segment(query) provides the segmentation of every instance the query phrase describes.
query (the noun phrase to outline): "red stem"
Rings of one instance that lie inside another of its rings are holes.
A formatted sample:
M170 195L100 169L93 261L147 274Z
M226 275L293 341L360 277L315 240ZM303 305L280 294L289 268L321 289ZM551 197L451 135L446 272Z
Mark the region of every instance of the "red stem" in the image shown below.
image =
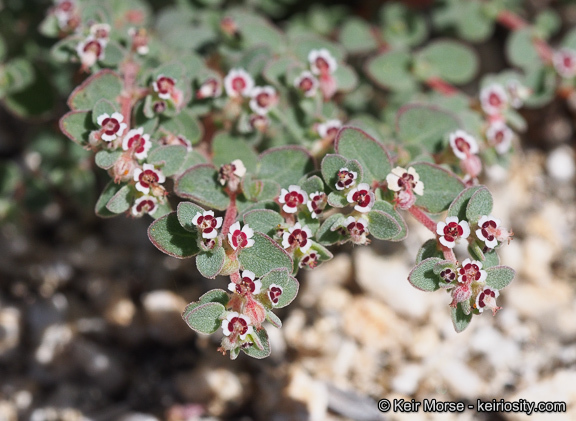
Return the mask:
M222 229L222 233L225 237L229 232L230 227L235 221L237 216L236 197L236 192L230 192L229 195L230 199L230 203L226 211Z
M458 89L441 79L437 77L432 77L426 80L426 84L431 88L445 96L450 96L454 95L458 93Z
M512 12L507 10L504 10L498 14L497 19L498 22L507 28L511 30L518 30L529 25L524 19Z
M416 220L417 220L421 223L436 235L436 231L437 223L435 222L419 208L415 206L411 206L408 210Z
M441 245L442 250L444 255L445 260L448 260L454 263L457 263L457 260L454 253L453 249Z

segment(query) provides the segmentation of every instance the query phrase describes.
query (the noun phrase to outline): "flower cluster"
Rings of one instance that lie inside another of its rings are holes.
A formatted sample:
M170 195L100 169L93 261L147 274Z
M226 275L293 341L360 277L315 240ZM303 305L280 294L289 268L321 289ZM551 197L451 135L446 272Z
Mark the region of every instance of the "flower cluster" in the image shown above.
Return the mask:
M416 201L415 193L421 197L424 193L424 185L419 176L413 167L409 167L408 170L401 167L395 167L390 174L387 175L386 179L389 189L395 192L394 201L400 209L406 210L413 206Z

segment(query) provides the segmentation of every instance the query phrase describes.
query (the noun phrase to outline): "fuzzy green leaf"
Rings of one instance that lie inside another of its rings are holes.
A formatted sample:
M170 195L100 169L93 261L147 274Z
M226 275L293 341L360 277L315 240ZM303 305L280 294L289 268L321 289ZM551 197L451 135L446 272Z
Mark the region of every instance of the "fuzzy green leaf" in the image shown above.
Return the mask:
M347 197L344 192L332 192L328 194L327 201L330 206L338 208L343 208L349 205L350 204L347 199Z
M383 88L395 91L415 91L418 85L411 73L410 69L412 62L412 57L408 52L402 51L389 51L380 54L369 60L365 66L365 71L370 79L377 85Z
M197 232L198 230L196 226L192 222L197 213L203 214L205 210L201 207L193 203L184 201L179 203L177 209L177 217L180 225L188 231L193 232Z
M161 129L163 133L170 133L176 136L182 136L189 141L193 145L197 144L203 136L203 127L199 122L196 116L188 109L184 109L176 116L162 123Z
M99 116L103 114L107 114L110 116L117 111L117 107L113 103L106 99L101 99L96 102L92 111L92 120L95 126L98 126L97 120Z
M286 146L268 150L260 155L259 170L258 175L259 179L276 181L282 187L286 188L290 185L297 184L303 176L314 170L314 163L312 158L304 148L297 146Z
M313 177L310 177L305 181L300 184L303 190L310 194L317 192L324 192L324 183L320 177L316 176L311 176Z
M213 162L215 166L219 166L230 163L236 159L240 159L249 172L253 173L256 169L258 158L255 150L242 139L232 137L229 133L223 132L218 134L214 137L212 145L213 157Z
M266 235L261 233L255 232L254 237L255 243L252 247L242 249L238 255L238 259L243 267L248 270L254 272L257 277L261 276L274 269L281 268L286 268L292 271L292 258L281 246Z
M435 265L441 261L441 259L436 257L431 257L422 261L413 268L408 277L409 281L414 287L423 291L434 291L440 288L439 284L440 280L439 276L435 274L434 269Z
M429 105L411 104L403 107L398 111L396 119L396 130L400 141L408 143L413 143L421 145L426 148L429 152L434 153L441 152L448 143L448 139L447 135L451 132L459 128L460 124L456 116L449 112L440 108Z
M104 189L96 203L95 208L95 213L99 216L105 218L113 217L118 214L112 212L108 210L106 206L111 199L122 189L123 185L121 184L117 184L112 181L110 181Z
M466 211L469 202L472 195L478 191L483 186L473 186L465 189L457 196L451 204L447 212L447 216L456 216L460 220L466 220L468 219Z
M469 222L474 223L479 220L481 216L488 216L491 214L493 205L493 199L491 193L486 187L482 186L472 194L466 207L466 218Z
M368 228L371 235L376 238L382 240L390 240L396 237L401 233L402 229L396 220L390 215L385 212L378 210L371 210L367 215L369 221Z
M147 160L148 164L153 164L161 168L163 173L167 178L175 174L179 173L186 158L187 152L186 147L182 145L164 145L156 148L149 153Z
M268 310L266 312L266 320L270 322L273 326L277 328L281 328L282 327L282 323L281 319L276 316L272 311Z
M389 156L383 145L371 137L365 132L359 129L350 127L344 127L337 135L335 143L335 151L350 160L356 159L359 162L363 170L364 180L367 182L384 180L391 169L391 164Z
M358 18L351 17L345 21L339 35L340 42L350 53L361 53L368 52L376 48L377 46L376 40L372 34L370 26L366 21Z
M506 54L511 64L526 69L541 67L541 61L538 53L534 45L533 38L533 31L529 26L512 32L507 38L506 47Z
M76 143L83 146L88 143L90 132L97 128L92 124L91 111L72 111L65 114L60 120L59 125L63 134Z
M121 93L123 86L121 77L116 73L110 70L105 69L91 76L87 79L73 91L68 100L68 105L71 110L91 110L100 99L106 99L113 103L116 102L118 97Z
M182 316L184 320L190 328L197 332L207 334L214 333L221 326L221 322L220 318L225 311L225 307L221 304L216 302L209 302L197 306L193 306L195 303L190 304L185 310Z
M338 229L343 226L345 219L344 215L340 214L334 214L327 218L318 230L316 234L316 238L318 242L324 245L329 245L337 243L345 239L347 237L340 233Z
M95 156L95 162L97 166L103 169L109 169L114 166L115 163L122 154L122 150L109 150L105 149L97 152Z
M224 248L220 246L218 246L213 249L209 251L203 251L198 254L196 258L196 262L197 268L201 275L209 279L214 279L220 272L224 266L226 254Z
M356 185L362 182L364 176L362 168L358 160L354 159L349 159L337 154L327 154L323 159L321 165L321 173L327 185L333 190L338 191L336 188L336 183L338 180L338 173L340 169L344 168L357 173L357 178L355 184Z
M200 252L197 242L197 233L188 231L180 225L176 212L172 212L164 216L155 220L148 228L148 236L151 242L161 251L173 257L180 258L186 258L194 256Z
M440 40L429 43L416 57L416 67L426 67L426 76L431 77L438 77L450 83L461 84L467 83L474 77L478 70L478 59L474 51L470 48L458 42L450 40Z
M266 209L257 209L246 212L243 217L244 223L249 225L255 232L259 232L271 236L275 235L277 226L284 223L284 218L278 213L274 211Z
M253 339L256 334L258 340L262 346L262 349L260 349L254 344L247 348L242 348L242 351L246 354L252 357L257 359L261 359L265 358L269 356L271 352L269 343L268 334L264 328L259 331L255 332L251 335Z
M227 209L230 201L219 182L217 180L218 172L211 164L199 164L189 169L176 178L175 183L174 190L177 195L181 197L190 199L210 208L221 210Z
M452 308L451 312L453 325L456 332L459 333L466 329L470 323L472 318L472 313L468 314L465 313L460 303L459 302L456 308Z
M113 213L118 214L125 212L129 209L133 202L134 190L128 185L124 185L109 201L106 205L106 209Z
M511 283L515 276L515 271L511 268L507 266L494 266L486 269L487 274L486 283L489 286L498 290L502 289Z
M423 261L429 258L443 258L443 252L438 248L438 244L436 239L430 239L425 242L420 248L417 253L416 260L416 265Z
M434 164L423 162L412 164L424 185L424 196L417 196L416 205L431 213L439 213L447 209L454 200L465 187L464 183L453 173Z
M251 175L247 174L241 181L242 191L247 200L254 202L270 200L273 200L280 195L280 187L277 182L270 180L260 180L254 179Z
M230 298L229 294L225 291L221 289L215 289L209 291L202 295L199 299L199 303L203 304L210 302L216 302L225 306L229 303Z
M400 229L397 235L388 239L390 241L399 241L403 240L407 237L408 233L408 229L405 220L399 212L395 210L393 205L387 202L383 201L376 201L372 209L374 211L380 211L393 218L396 222Z
M283 291L278 300L278 304L274 305L274 308L282 308L290 304L297 296L299 288L299 282L293 277L292 277L286 269L276 269L269 272L261 278L263 292L273 284L280 286Z

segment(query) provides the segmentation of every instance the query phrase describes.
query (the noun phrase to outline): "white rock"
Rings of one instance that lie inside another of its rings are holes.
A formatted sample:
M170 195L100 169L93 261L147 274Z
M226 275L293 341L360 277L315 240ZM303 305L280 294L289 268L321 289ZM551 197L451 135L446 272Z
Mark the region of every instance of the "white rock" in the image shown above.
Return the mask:
M20 323L21 315L19 310L14 307L6 307L0 310L0 356L4 355L15 349L19 345L21 332L20 327Z
M401 368L399 373L392 379L391 385L393 390L398 393L408 395L413 395L417 391L420 381L424 374L422 366L417 364L407 364Z
M303 307L312 307L322 296L327 288L331 286L344 284L352 275L352 261L349 255L343 253L338 255L333 259L323 264L316 268L305 273L306 282L301 284L302 288L299 293L299 300Z
M497 370L508 370L515 367L519 364L521 357L521 353L517 344L503 335L493 327L488 324L477 329L474 333L471 339L470 344L471 349L485 355L491 365Z
M289 383L286 389L287 398L303 403L308 413L308 421L322 421L326 420L329 396L327 389L324 383L314 379L310 375L300 368L297 367L290 372Z
M453 396L464 397L472 400L482 395L484 387L482 379L470 368L462 361L448 358L436 368L438 369L438 373L444 381Z
M574 155L572 149L566 146L561 146L549 153L546 163L546 168L550 176L560 181L567 181L572 179L576 171L574 160Z
M2 401L4 400L0 401L0 420L3 421L18 421L18 416L16 407L10 402L8 401Z
M35 353L35 359L41 364L46 365L52 363L56 357L62 354L68 347L73 337L73 333L71 329L68 325L54 324L45 329L41 342Z
M171 344L180 342L190 337L192 331L183 324L181 315L187 304L183 298L171 291L167 290L157 290L147 293L142 297L142 301L149 325L150 334L155 338L165 343Z

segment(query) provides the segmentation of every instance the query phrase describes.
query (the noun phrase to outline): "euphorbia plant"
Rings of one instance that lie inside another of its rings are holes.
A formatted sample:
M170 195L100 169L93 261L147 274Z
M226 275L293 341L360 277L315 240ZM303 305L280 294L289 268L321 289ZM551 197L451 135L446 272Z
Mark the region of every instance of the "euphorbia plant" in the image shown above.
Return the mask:
M447 290L455 329L460 331L487 308L496 314L499 291L513 280L514 270L500 265L497 250L513 236L492 213L493 200L488 188L478 183L486 164L506 164L518 132L526 123L516 110L536 91L527 75L511 71L482 78L477 96L471 98L452 85L470 82L478 71L475 53L468 45L450 39L435 40L411 52L426 39L426 21L398 4L385 5L380 24L354 20L331 32L332 40L300 27L283 32L255 12L180 4L162 11L153 22L142 2L99 2L60 0L55 3L42 27L43 31L63 38L53 49L55 56L82 64L80 70L90 74L72 93L67 103L72 110L61 118L60 127L69 138L96 152L96 165L108 171L111 180L99 199L95 210L103 218L125 213L134 217L152 216L148 237L158 249L176 258L196 257L197 270L206 278L228 277L222 288L209 291L187 307L182 317L191 328L202 333L222 332L221 350L235 359L240 351L257 358L267 357L270 349L264 323L282 326L274 311L291 303L297 295L299 269L311 270L334 256L327 247L348 242L367 246L372 240L403 241L408 234L405 218L410 216L430 230L430 239L422 245L407 280L419 290ZM479 39L495 22L511 20L500 2L482 2L484 25L479 27ZM562 49L553 63L562 77L572 77L570 56ZM437 9L439 27L450 27L449 8L470 7L447 1ZM393 30L393 23L409 19L416 24Z

